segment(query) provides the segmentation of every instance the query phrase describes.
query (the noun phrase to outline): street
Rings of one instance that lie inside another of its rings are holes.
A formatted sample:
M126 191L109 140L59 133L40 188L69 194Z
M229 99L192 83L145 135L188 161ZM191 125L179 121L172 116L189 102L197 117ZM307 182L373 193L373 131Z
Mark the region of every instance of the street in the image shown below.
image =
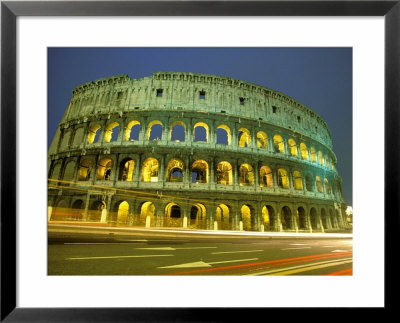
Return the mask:
M352 275L352 235L341 235L329 234L321 235L265 233L211 232L160 230L149 230L133 228L97 227L70 225L49 225L48 268L48 275Z

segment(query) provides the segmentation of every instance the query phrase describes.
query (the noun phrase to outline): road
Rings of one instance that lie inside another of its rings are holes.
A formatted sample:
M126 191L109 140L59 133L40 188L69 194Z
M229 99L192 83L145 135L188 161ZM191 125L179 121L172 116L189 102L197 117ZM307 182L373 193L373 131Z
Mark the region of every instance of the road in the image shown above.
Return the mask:
M328 234L315 236L290 234L273 234L225 232L219 234L208 232L198 232L163 230L152 230L102 227L56 225L49 225L48 246L48 275L55 275L352 275L352 236Z

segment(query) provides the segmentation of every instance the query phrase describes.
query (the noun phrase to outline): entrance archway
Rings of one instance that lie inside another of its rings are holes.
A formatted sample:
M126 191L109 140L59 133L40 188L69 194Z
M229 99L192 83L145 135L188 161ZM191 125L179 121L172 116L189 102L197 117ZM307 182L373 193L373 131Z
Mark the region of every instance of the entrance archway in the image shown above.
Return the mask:
M284 206L281 210L281 219L282 229L285 230L291 230L294 228L294 224L292 218L292 213L289 207L288 206Z

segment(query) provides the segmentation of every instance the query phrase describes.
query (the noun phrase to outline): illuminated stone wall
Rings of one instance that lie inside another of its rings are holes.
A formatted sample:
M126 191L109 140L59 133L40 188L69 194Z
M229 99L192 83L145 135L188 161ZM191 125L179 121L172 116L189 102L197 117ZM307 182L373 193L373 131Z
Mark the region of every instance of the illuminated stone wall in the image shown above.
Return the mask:
M332 148L331 134L324 120L309 108L281 93L254 84L219 76L187 73L157 72L153 76L131 80L126 74L85 83L73 90L71 99L49 150L49 220L61 220L111 223L152 227L168 226L217 230L289 231L305 231L310 232L343 229L346 225L340 178L335 167L337 160Z

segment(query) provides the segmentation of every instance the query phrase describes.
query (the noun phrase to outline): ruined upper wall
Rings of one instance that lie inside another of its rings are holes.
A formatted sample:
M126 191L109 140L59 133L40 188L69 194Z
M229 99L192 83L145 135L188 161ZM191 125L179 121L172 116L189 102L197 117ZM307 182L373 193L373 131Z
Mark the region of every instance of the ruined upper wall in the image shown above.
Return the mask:
M212 75L174 72L156 72L151 76L139 79L132 79L126 74L113 76L82 84L72 91L72 97L62 122L95 114L131 111L139 109L204 111L212 113L225 114L267 122L285 127L304 134L322 142L328 147L332 148L331 134L326 122L316 113L306 106L284 94L261 86L231 78Z

